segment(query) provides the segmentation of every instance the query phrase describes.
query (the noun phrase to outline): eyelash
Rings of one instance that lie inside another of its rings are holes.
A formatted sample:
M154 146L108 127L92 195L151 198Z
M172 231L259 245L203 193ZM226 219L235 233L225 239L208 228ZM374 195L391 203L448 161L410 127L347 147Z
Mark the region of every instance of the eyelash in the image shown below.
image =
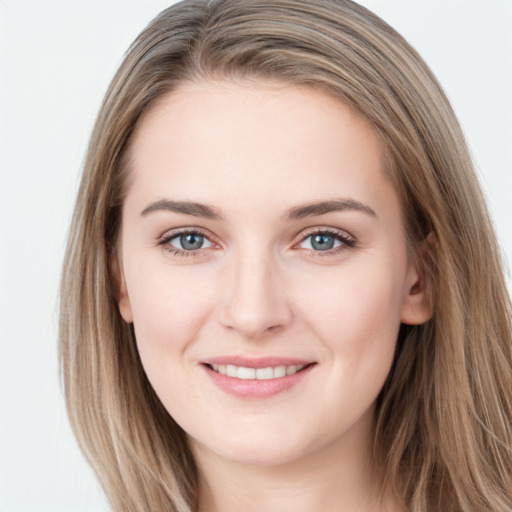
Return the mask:
M304 249L311 255L315 257L325 257L337 255L341 252L350 248L356 247L357 243L354 238L339 230L331 228L314 228L303 233L299 241L294 243L294 247L304 242L309 238L316 235L327 235L342 243L339 247L323 251L310 249ZM203 249L191 250L181 250L169 244L171 241L179 237L191 234L202 236L213 244L214 242L210 239L209 235L199 228L189 228L173 232L163 236L156 245L164 247L171 255L179 257L195 257L203 254Z
M171 241L182 236L185 236L190 234L199 235L208 240L212 243L208 235L204 231L199 228L189 228L187 229L182 229L178 231L170 233L165 235L159 240L158 245L164 247L166 251L174 256L181 257L195 257L200 255L204 251L200 249L194 250L181 250L169 244Z
M342 243L339 247L323 251L318 250L306 249L311 256L318 257L325 257L334 256L348 249L356 247L357 244L355 239L342 231L331 228L314 228L302 234L300 240L295 245L297 245L316 235L327 235Z

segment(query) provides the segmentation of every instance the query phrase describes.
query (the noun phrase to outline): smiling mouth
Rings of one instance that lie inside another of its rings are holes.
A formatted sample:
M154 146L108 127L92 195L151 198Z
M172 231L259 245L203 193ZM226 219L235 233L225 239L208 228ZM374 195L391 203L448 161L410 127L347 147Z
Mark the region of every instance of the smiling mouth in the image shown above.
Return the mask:
M255 368L231 365L217 364L205 364L209 369L221 375L242 380L272 380L281 379L287 376L297 374L316 363L308 363L310 364L298 365L283 365L261 368Z

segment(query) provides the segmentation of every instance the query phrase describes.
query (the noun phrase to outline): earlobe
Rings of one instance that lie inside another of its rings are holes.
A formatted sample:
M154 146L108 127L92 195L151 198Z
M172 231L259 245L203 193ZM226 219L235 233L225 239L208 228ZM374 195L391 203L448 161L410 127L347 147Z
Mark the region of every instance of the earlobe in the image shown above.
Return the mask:
M431 289L432 284L427 277L425 270L427 267L426 262L436 241L435 235L431 232L424 241L419 246L414 257L411 262L407 278L406 288L404 301L402 306L401 319L402 323L410 325L419 325L428 321L433 316L433 309Z
M115 296L121 316L126 323L133 323L133 316L130 302L122 269L117 256L113 256L110 267L112 280L115 288Z

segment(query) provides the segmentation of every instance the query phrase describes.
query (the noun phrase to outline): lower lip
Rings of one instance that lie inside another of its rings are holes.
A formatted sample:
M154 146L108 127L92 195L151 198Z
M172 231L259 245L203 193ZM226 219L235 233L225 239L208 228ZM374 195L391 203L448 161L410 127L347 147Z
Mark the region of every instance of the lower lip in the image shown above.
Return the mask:
M245 380L227 376L216 372L207 366L203 365L204 370L213 383L223 391L238 398L248 398L261 399L270 397L288 390L297 385L307 376L316 365L313 364L296 373L275 379L262 380L254 379L249 379Z

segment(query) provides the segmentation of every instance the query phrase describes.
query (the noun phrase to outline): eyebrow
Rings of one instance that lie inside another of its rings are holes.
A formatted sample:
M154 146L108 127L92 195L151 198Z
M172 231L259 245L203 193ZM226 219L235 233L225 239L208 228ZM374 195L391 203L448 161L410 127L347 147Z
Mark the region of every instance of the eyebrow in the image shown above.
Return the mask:
M376 217L377 215L371 207L361 202L351 199L336 199L334 200L320 201L291 208L284 213L283 218L288 221L297 220L312 216L318 216L333 212L350 210L353 211L358 211L368 215ZM149 204L141 213L142 217L157 211L167 211L215 220L221 220L223 217L220 210L213 206L201 203L186 201L175 201L166 199L162 199Z
M141 213L142 216L146 216L150 213L158 211L167 211L184 214L216 220L223 219L219 209L209 205L195 202L183 201L177 201L162 199L149 204Z
M285 213L284 218L287 220L296 220L311 216L317 216L333 212L350 210L353 211L358 211L377 218L376 212L369 206L356 200L350 199L334 199L336 200L320 201L292 208Z

